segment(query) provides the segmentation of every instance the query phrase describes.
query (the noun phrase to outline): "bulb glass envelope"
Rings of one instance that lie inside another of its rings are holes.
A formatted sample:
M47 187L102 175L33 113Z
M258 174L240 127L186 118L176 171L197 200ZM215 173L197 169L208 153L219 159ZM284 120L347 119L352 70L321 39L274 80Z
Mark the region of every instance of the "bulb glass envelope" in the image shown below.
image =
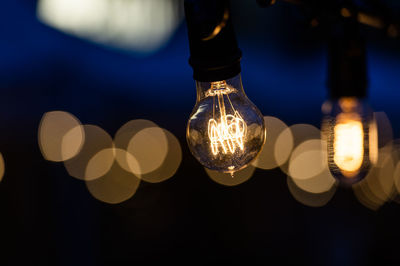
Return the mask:
M257 108L247 97L243 91L240 74L232 78L223 81L211 82L197 82L197 101L188 123L187 130L187 139L191 152L202 165L209 169L224 172L234 172L241 169L249 164L260 152L265 141L266 134L263 116Z
M333 176L347 184L352 184L364 178L374 163L376 163L377 155L377 138L376 127L372 111L364 101L353 97L342 97L337 100L325 102L322 109L325 115L322 126L322 130L323 138L327 141L328 159L329 168Z

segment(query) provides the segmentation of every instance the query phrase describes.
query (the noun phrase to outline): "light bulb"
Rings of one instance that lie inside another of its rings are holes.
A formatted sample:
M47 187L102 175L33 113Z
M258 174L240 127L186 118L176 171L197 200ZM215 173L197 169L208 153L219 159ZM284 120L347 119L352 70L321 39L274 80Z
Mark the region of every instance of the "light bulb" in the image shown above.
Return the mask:
M373 164L377 162L377 141L376 126L370 109L366 103L361 100L354 97L342 97L337 100L325 102L322 108L325 115L322 127L323 137L327 142L328 156L328 165L333 176L347 184L352 184L364 178Z
M197 101L189 120L187 128L187 141L192 154L202 165L209 169L223 172L232 173L241 169L248 165L260 152L265 141L266 134L263 116L254 104L248 99L243 90L240 73L234 77L230 79L212 82L201 82L197 81Z

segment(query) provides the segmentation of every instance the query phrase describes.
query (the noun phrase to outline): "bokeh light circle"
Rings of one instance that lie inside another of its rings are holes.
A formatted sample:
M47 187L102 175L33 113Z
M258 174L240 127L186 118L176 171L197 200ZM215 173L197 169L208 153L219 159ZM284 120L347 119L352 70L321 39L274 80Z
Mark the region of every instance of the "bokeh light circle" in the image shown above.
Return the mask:
M134 135L130 141L127 148L127 152L133 155L140 165L141 176L147 174L161 167L167 155L168 151L168 140L164 130L158 127L151 127L143 129Z
M274 147L274 157L276 162L278 166L281 166L285 164L289 158L294 146L294 140L292 132L290 128L285 128L279 135L277 139L276 140Z
M331 200L334 195L336 191L336 186L332 186L328 191L321 193L311 193L303 190L297 186L293 179L288 176L287 179L287 183L289 190L291 194L297 201L306 206L313 207L320 207L324 206Z
M149 120L141 119L135 119L137 120L132 120L126 123L122 126L119 129L115 135L114 138L115 147L118 148L127 150L129 143L136 134L137 133L144 129L153 127L157 127L157 124Z
M327 160L326 142L319 139L311 139L313 140L308 140L300 144L293 152L289 164L289 176L296 185L297 187L306 192L319 194L331 191L332 189L337 183L336 179L332 175L328 167Z
M3 155L0 152L0 182L1 182L4 176L5 172L5 164Z
M98 178L106 174L111 168L114 162L115 158L115 149L113 148L107 148L98 152L91 158L89 160L86 167L85 172L85 180L93 180Z
M320 130L314 126L307 124L295 124L284 130L279 136L275 145L280 145L278 146L282 148L275 148L275 158L279 164L280 168L285 174L289 174L289 158L292 152L294 146L294 149L303 142L307 140L314 139L320 139L321 135ZM292 142L291 148L286 144L290 138Z
M397 161L395 168L393 176L394 180L394 182L397 192L400 193L400 160L398 163Z
M136 192L139 186L140 182L140 178L129 172L123 169L117 161L114 162L110 169L106 174L101 177L97 179L85 182L88 190L94 198L106 203L113 204L117 204L125 201L131 198ZM134 169L140 167L138 163L134 161L134 157L128 157ZM126 154L118 156L128 156L126 151L119 149L115 149L115 154L124 153Z
M120 149L127 150L130 142L138 132L142 130L147 128L158 127L155 123L149 120L141 119L136 119L128 122L119 128L114 137L114 143L115 147ZM120 165L126 169L128 165L127 158L126 156L116 156L116 159ZM141 174L138 172L134 174Z
M362 205L372 210L378 210L384 203L393 199L396 194L394 174L395 174L395 164L393 156L392 143L390 143L378 151L377 163L371 168L365 178L353 186L353 190L356 197Z
M46 160L57 162L65 161L71 159L79 153L85 141L85 136L83 128L80 122L76 117L69 113L61 111L52 111L44 114L40 122L38 133L38 140L40 149L42 154Z
M289 167L289 174L292 178L302 180L308 179L316 176L322 172L328 167L327 163L327 159L326 142L318 139L314 139L303 142L297 147L293 152L290 158Z
M262 151L260 154L252 164L255 167L267 170L275 168L284 163L288 158L293 147L293 138L290 130L285 134L281 136L283 131L289 127L286 124L278 118L270 116L265 116L264 120L267 131L267 137ZM281 137L278 143L277 142L279 135Z
M394 196L395 188L394 176L395 168L395 164L392 156L391 147L388 147L380 149L379 156L378 164L374 167L373 167L365 178L365 182L369 187L370 191L383 203L390 200Z
M384 201L375 196L373 192L372 192L365 179L357 183L352 186L354 194L360 203L366 207L370 209L375 211L379 209L384 203Z
M114 148L112 139L108 133L99 127L94 125L84 125L83 127L85 134L85 141L80 153L73 158L64 162L64 165L69 175L78 179L85 180L92 180L98 178L106 173L110 168L113 163L114 157L111 150L104 151L102 150Z
M159 183L167 180L174 176L177 171L178 170L182 160L182 150L179 141L172 133L165 129L162 129L167 140L168 148L167 153L161 165L156 170L140 175L142 180L151 183ZM139 164L141 168L141 162L138 160Z

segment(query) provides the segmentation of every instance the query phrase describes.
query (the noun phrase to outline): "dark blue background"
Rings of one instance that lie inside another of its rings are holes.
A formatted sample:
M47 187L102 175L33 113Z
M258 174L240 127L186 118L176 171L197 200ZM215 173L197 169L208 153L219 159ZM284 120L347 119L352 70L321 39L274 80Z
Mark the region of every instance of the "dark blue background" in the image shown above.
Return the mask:
M249 262L260 261L266 264L351 265L399 264L398 252L400 209L395 203L386 204L376 213L359 204L351 190L340 188L327 206L316 208L303 206L292 198L286 186L286 176L279 171L257 171L250 181L238 187L226 188L211 181L187 149L185 138L186 122L195 102L195 87L188 62L189 52L185 24L181 25L167 44L154 54L144 55L110 48L67 35L40 23L36 17L36 1L20 0L2 0L0 4L0 150L6 161L6 173L0 187L0 261L16 263L64 265L95 265L121 261L133 263L200 262ZM182 165L175 177L161 184L142 184L133 199L119 205L105 205L91 197L83 183L68 176L62 165L46 162L40 153L37 141L37 130L43 113L60 109L75 114L84 124L97 124L113 135L124 123L132 119L149 119L174 133L180 141L183 151ZM305 27L301 15L293 6L281 3L269 9L259 9L255 1L237 1L233 5L239 44L243 52L242 77L246 93L265 115L277 116L288 124L307 123L319 126L321 116L320 106L327 96L325 44L318 34ZM368 39L369 100L374 110L386 112L393 125L395 136L399 137L400 123L398 104L400 96L400 41L386 39L372 29L365 29Z

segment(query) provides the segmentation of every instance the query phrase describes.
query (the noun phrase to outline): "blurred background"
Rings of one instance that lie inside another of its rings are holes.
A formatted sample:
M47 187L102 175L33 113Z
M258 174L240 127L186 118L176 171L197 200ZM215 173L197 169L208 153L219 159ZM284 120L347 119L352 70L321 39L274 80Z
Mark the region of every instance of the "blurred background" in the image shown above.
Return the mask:
M0 137L0 240L0 264L105 265L116 262L132 263L224 263L253 263L324 265L395 265L400 263L398 252L400 211L398 196L400 173L398 153L387 150L387 143L400 137L400 111L398 107L400 80L400 40L394 27L389 34L368 26L361 26L367 41L369 84L368 100L383 128L380 147L384 158L364 182L353 188L337 186L324 165L316 163L322 154L309 152L320 149L321 106L328 96L326 86L327 66L325 34L296 6L282 1L264 10L254 1L232 0L232 12L239 45L243 52L242 67L243 84L247 95L264 115L271 132L267 146L279 151L261 156L261 161L237 174L234 179L207 171L190 155L185 138L187 120L195 104L196 91L189 63L189 47L181 0L2 0L0 4L0 122L2 130ZM400 14L400 2L381 1L394 19ZM296 152L303 156L298 162L290 156ZM304 173L305 167L313 173Z

